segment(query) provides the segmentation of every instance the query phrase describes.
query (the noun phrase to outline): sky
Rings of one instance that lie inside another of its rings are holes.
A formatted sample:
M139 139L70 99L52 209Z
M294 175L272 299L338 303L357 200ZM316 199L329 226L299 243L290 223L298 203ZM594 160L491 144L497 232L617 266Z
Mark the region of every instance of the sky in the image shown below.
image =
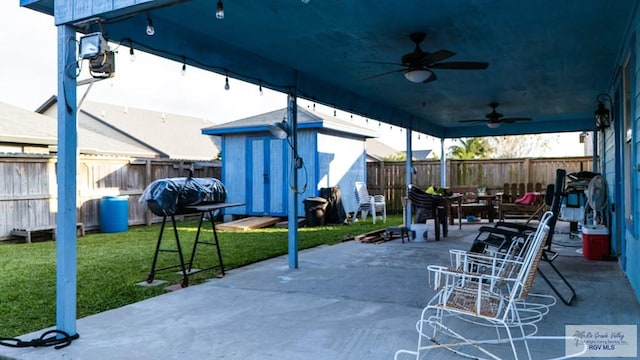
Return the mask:
M88 86L79 86L77 94L78 99L85 95L87 100L201 118L217 124L243 118L286 107L286 98L284 94L265 89L261 95L258 86L230 78L230 90L224 90L225 77L188 66L183 76L182 64L150 55L139 51L135 51L135 61L130 61L129 48L112 44L112 50L116 51L116 73L114 77L96 83L87 91ZM51 96L56 94L57 82L57 31L52 17L19 6L19 0L0 0L0 102L34 111ZM406 149L406 134L401 128L375 122L338 110L337 117L349 121L353 121L356 125L369 127L380 135L379 140L398 150ZM577 142L577 134L559 136L552 143L561 147L548 150L555 155L560 151L573 156L580 156L579 147L569 146ZM429 149L439 152L440 146L439 140L423 134L413 133L412 140L414 150ZM315 109L326 114L332 114L334 110L318 104ZM314 104L300 99L297 105L311 109ZM90 76L81 74L79 81Z

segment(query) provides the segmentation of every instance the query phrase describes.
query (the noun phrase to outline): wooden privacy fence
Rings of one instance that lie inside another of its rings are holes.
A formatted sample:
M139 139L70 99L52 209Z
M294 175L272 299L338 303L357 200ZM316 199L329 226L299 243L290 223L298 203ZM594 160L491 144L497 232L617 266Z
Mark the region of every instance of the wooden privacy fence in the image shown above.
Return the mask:
M195 162L161 159L138 159L95 156L80 156L77 164L77 198L78 222L84 223L84 228L89 230L99 228L99 201L105 196L128 196L128 225L148 224L161 220L149 211L138 201L147 185L157 179L164 178L183 177L187 175L187 169L193 168L195 177L210 177L221 178L221 166L219 161L205 162ZM18 155L0 157L0 239L8 239L13 229L21 229L55 227L57 208L56 156Z
M593 157L564 157L562 158L489 159L483 160L446 160L446 171L447 187L484 186L488 192L494 192L502 189L505 183L540 183L544 185L554 183L557 169L562 168L569 173L581 171L591 171L593 167ZM384 194L387 201L387 212L400 213L402 209L401 199L406 195L406 162L402 161L372 162L367 164L367 184L370 194ZM424 188L430 185L442 186L440 179L440 170L441 164L439 160L412 161L416 171L410 182Z

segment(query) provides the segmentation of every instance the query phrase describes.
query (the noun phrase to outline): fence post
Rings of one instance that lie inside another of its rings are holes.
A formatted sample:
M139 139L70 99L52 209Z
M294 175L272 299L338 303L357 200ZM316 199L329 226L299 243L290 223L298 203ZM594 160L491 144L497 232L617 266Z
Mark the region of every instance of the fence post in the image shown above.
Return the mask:
M151 161L152 160L148 159L145 162L145 171L144 186L145 190L149 184L150 184L152 176L152 168ZM152 223L152 216L151 211L146 211L145 214L145 222L146 226L150 226Z
M379 163L379 170L377 182L379 187L378 192L380 194L385 194L385 190L386 190L384 185L385 183L385 175L384 177L385 163L382 159Z
M524 184L532 183L531 178L530 170L531 164L531 162L529 158L525 158L524 163Z

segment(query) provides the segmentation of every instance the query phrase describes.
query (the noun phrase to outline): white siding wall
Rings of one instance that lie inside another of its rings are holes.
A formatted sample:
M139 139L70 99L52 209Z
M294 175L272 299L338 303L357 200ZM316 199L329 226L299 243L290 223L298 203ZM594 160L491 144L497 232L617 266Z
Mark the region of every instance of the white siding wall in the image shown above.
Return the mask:
M324 187L331 187L338 186L341 191L343 204L345 211L350 212L355 210L355 206L354 187L355 181L365 181L366 167L366 160L365 143L363 139L354 139L322 134L318 134L318 177L314 187L316 191Z

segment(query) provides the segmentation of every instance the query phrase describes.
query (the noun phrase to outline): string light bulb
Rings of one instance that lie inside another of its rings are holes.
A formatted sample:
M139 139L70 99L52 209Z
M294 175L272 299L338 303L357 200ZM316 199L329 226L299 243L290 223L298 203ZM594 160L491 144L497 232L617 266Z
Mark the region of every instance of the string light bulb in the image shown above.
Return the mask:
M147 20L146 33L148 36L153 36L155 33L155 29L153 25L153 23L150 17L151 16L147 16Z
M181 71L181 75L184 76L185 76L186 72L186 61L183 57L183 62Z
M225 14L224 13L224 6L222 0L218 0L217 4L216 17L218 19L224 19Z
M260 96L263 96L264 94L263 89L261 83L259 86L259 92Z
M129 54L130 56L129 58L131 62L135 62L136 58L134 50L134 48L130 46Z
M335 117L337 116L337 112L336 109L334 109L333 114L334 118Z
M230 90L229 80L227 76L225 79L225 84L224 89L228 91L229 90Z

